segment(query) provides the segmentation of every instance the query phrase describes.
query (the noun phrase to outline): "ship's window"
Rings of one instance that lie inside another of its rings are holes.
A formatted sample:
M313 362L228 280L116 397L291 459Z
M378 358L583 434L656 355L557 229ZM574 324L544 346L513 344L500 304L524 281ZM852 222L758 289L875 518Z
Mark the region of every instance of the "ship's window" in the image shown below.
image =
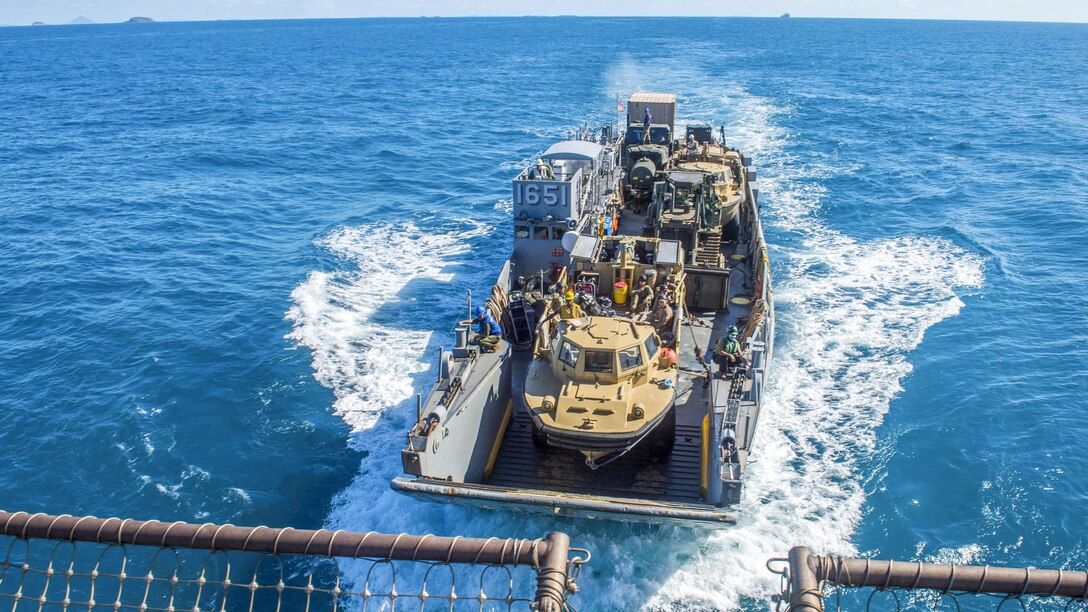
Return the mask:
M534 239L539 240L549 240L549 226L535 226L534 229Z
M645 342L645 346L648 358L652 360L656 357L659 349L659 345L654 335L650 335Z
M562 240L563 235L568 231L564 228L555 227L552 231L552 240Z
M587 350L584 371L594 373L611 373L613 370L613 353L609 351L593 351Z
M627 349L622 350L618 352L620 363L620 367L623 372L642 365L642 357L640 347L636 345Z
M581 349L568 341L564 341L561 349L559 353L559 359L566 364L572 367L576 367L580 352Z
M530 235L530 231L528 225L515 225L515 238L520 239L527 239Z

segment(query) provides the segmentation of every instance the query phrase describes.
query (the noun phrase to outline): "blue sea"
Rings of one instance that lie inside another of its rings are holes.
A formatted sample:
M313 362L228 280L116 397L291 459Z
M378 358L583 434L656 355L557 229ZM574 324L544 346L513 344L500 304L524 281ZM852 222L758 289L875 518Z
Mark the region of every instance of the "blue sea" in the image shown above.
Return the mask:
M763 563L798 543L826 552L915 560L1081 568L1088 562L1088 153L1088 25L801 19L631 19L525 18L213 22L0 28L0 410L0 505L7 510L397 532L535 537L557 527L595 554L580 580L579 608L764 609L779 584ZM638 90L676 92L680 122L712 122L756 161L777 293L778 353L738 526L713 533L468 510L415 501L390 492L387 481L400 474L399 450L440 346L448 346L467 291L486 290L511 247L510 181L526 163L579 125L615 122L616 99Z

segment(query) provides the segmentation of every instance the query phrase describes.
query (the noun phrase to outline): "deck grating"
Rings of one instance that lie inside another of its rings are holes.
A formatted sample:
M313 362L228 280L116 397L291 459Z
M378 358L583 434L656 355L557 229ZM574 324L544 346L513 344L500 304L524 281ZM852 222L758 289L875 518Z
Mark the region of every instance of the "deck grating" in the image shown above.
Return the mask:
M586 466L581 453L556 449L539 450L532 444L530 416L519 410L510 423L492 475L483 484L508 488L542 490L688 503L700 502L701 437L698 427L678 425L674 452L666 459L652 457L648 451L637 448L615 462L593 471Z

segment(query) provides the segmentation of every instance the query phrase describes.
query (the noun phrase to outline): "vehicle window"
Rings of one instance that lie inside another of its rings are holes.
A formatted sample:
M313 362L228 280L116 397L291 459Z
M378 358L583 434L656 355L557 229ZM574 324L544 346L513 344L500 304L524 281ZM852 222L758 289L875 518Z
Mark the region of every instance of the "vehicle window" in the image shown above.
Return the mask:
M534 228L534 239L541 240L549 240L549 226L538 226Z
M525 239L529 238L529 227L524 225L515 225L515 237L521 239Z
M655 336L651 335L646 339L645 346L647 354L650 359L656 358L659 347Z
M557 227L553 229L552 239L557 240L562 240L563 235L568 231L564 228Z
M640 348L638 345L619 351L620 367L622 371L625 371L642 365L643 364Z
M574 345L568 341L564 341L559 354L559 359L566 364L572 367L576 367L580 352L580 348Z
M590 351L586 350L586 356L585 371L596 373L611 373L613 370L613 354L609 351Z

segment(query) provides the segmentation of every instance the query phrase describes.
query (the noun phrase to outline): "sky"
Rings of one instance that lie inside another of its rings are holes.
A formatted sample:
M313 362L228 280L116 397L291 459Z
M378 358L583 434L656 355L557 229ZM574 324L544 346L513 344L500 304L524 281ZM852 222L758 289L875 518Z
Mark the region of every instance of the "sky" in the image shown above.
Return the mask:
M133 16L147 16L162 21L185 20L325 18L429 16L590 15L646 16L651 15L689 15L775 17L787 11L794 17L830 17L1088 22L1088 0L678 0L83 0L0 0L0 24L21 25L34 22L65 23L82 16L99 23L124 21Z

